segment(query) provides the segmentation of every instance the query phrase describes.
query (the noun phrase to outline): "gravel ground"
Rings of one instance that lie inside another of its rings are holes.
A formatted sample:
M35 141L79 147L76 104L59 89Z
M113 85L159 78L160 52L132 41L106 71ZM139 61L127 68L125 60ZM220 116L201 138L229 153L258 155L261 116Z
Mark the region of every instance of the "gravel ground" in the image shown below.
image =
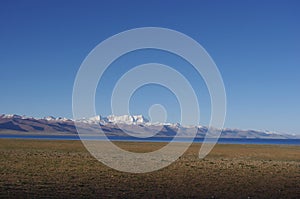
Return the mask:
M201 144L193 144L183 156L168 167L154 172L143 174L134 174L119 172L107 167L92 157L82 145L80 141L53 141L0 139L0 198L131 198L300 198L300 146L260 145L217 145L211 153L203 160L198 159L198 152ZM118 142L117 145L129 151L143 152L155 150L165 145L164 143L140 143Z

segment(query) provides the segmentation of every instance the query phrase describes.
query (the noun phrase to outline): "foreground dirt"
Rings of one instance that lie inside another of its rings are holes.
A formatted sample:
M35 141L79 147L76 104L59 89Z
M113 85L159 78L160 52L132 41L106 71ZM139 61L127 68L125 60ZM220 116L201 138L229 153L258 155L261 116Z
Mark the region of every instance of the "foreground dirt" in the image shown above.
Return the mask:
M119 172L106 167L91 156L82 145L80 141L49 141L27 140L12 140L0 139L0 198L104 198L108 197L117 198L300 198L300 146L238 145L217 145L211 153L203 160L198 159L199 144L194 144L179 160L167 167L155 172L144 174L132 174ZM164 143L135 143L119 142L118 145L127 150L140 152L151 151L162 147Z

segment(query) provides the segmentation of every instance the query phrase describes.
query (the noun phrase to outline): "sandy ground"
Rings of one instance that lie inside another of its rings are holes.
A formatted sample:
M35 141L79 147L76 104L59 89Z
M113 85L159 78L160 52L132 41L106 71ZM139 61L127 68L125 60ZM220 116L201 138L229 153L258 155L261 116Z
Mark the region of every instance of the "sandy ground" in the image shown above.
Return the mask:
M193 144L183 156L170 166L152 173L140 174L134 174L119 172L107 167L92 157L82 145L80 141L53 141L0 139L0 198L105 198L109 197L116 198L300 198L300 146L258 145L217 145L211 153L203 160L198 159L199 144ZM161 147L165 143L139 143L119 142L116 144L127 150L139 152L152 151Z

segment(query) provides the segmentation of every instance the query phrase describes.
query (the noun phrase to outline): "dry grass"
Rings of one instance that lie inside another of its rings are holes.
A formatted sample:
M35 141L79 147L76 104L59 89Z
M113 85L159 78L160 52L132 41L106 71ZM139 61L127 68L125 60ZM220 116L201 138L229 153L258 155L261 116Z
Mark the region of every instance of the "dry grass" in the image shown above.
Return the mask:
M203 160L199 160L197 156L200 144L195 144L177 161L166 168L155 172L144 174L132 174L119 172L106 167L91 156L82 145L80 141L51 141L29 140L12 140L0 139L0 198L38 198L42 197L63 198L101 198L105 197L136 198L183 198L300 198L300 146L238 145L217 145L211 153ZM131 151L144 152L162 147L165 143L139 143L117 142L119 146Z

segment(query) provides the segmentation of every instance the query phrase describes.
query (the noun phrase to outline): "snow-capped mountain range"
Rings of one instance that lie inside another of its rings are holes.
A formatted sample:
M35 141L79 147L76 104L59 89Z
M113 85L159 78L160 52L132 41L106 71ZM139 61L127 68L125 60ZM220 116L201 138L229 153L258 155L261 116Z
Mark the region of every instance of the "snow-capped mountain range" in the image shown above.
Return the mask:
M92 134L99 133L99 129L100 127L105 134L111 136L123 136L143 134L147 135L164 136L175 136L178 131L180 136L189 136L196 131L198 137L204 137L206 134L208 129L204 126L182 126L177 123L152 123L142 115L127 115L119 116L111 115L106 117L100 116L100 115L88 118L84 118L76 120L60 117L54 118L56 117L49 116L42 118L37 118L12 114L0 114L0 133L25 133L29 134L31 133L54 134L77 134L77 130L76 127L84 130L88 134ZM289 134L285 134L268 131L254 130L246 130L226 128L222 130L221 138L278 138L282 139L287 138L299 138L299 136Z

